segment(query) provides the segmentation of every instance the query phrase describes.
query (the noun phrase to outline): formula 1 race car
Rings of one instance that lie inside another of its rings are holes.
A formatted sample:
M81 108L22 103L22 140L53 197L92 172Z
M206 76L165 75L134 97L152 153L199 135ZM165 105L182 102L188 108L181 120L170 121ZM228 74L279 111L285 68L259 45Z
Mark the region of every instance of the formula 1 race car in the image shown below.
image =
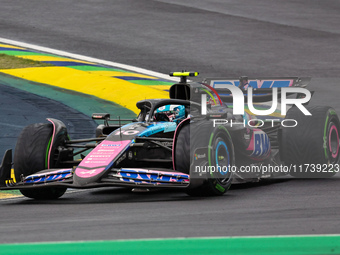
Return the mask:
M81 189L111 186L138 188L182 188L191 196L223 195L229 188L232 183L253 181L282 175L305 176L312 173L314 177L332 176L337 172L339 159L339 118L331 107L312 107L302 104L290 108L285 116L280 114L264 101L273 101L274 96L292 96L306 103L306 96L299 89L297 93L273 90L273 88L305 88L309 80L304 78L274 78L249 79L245 77L238 79L208 79L200 83L187 81L187 76L197 76L196 72L175 72L170 75L180 77L181 81L171 86L169 91L170 99L153 99L136 102L140 112L135 120L113 119L106 113L95 113L91 118L104 121L97 127L95 138L73 140L69 138L66 127L61 121L49 118L47 123L32 124L24 128L17 141L13 161L11 150L6 151L0 169L0 189L18 189L27 197L37 199L56 199L63 195L68 187ZM236 100L230 92L236 93L233 87L242 92L242 98L236 98L244 104L244 98L248 99L248 107L243 114L234 113ZM272 111L267 115L254 116L250 110L256 111L251 107L254 102L264 111ZM247 86L256 92L249 98L250 89L246 92ZM301 110L303 106L310 115L306 115ZM13 165L15 178L11 175ZM82 154L91 149L87 155Z

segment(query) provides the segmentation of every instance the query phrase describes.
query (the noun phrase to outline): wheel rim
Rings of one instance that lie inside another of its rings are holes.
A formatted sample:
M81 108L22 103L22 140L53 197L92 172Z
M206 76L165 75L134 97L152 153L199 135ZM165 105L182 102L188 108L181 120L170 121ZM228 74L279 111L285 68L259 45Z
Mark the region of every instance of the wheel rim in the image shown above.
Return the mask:
M230 177L230 156L227 144L221 139L219 138L218 137L215 152L215 158L216 166L217 166L219 170L217 173L219 177L217 179L220 183L224 183L228 181Z

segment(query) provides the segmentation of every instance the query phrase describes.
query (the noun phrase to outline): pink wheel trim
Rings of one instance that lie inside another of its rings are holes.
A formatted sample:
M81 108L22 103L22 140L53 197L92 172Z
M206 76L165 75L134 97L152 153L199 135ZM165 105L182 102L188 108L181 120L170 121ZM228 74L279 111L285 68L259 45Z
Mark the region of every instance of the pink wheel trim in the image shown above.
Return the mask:
M330 129L329 134L329 149L331 153L333 158L336 158L338 156L339 148L339 136L338 131L335 125L333 124ZM332 132L334 131L336 132L337 142L337 146L338 144L337 148L336 153L333 153L331 146L331 142Z

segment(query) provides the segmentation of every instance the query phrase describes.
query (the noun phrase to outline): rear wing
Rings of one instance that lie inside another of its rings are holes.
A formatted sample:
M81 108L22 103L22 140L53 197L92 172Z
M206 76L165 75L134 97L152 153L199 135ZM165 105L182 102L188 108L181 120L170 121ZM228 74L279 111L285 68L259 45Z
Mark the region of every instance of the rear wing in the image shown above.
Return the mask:
M246 89L247 85L255 89L268 89L276 87L301 87L306 88L309 83L311 79L310 77L269 77L249 78L244 76L237 78L206 78L203 82L207 84L216 89L223 88L223 85L233 85L241 88L242 89Z
M228 91L227 86L235 86L243 90L246 98L246 89L249 87L253 88L253 94L254 102L263 102L270 101L272 97L272 88L295 87L306 88L312 78L308 77L268 77L250 78L243 76L239 78L207 78L202 82L214 88L224 102L232 102L232 97L229 90ZM302 96L298 93L296 93L296 97ZM278 93L280 97L280 89ZM294 93L290 94L293 95Z

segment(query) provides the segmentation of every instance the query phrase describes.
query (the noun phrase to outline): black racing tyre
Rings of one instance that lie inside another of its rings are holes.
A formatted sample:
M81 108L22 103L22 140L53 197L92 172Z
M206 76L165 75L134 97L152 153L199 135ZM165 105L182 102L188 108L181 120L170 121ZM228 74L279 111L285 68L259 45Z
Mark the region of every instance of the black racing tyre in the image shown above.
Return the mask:
M189 124L185 124L180 130L180 131L175 141L175 161L176 171L179 171L190 175L190 131Z
M48 157L51 144L53 129L53 125L50 123L40 123L38 124L33 124L25 127L19 136L17 142L14 155L14 170L16 181L19 182L22 176L27 176L48 168L48 160L50 160L50 168L57 167L55 160L53 158L58 147L67 137L59 137L57 143L51 149L52 151L50 159ZM27 197L37 199L56 199L60 197L65 193L67 188L63 187L43 187L45 188L27 189L21 189L20 192Z
M339 150L339 138L340 124L338 116L333 108L324 106L310 106L306 107L313 116L305 116L297 107L293 107L288 111L286 117L288 123L290 119L296 120L298 124L296 127L283 127L281 135L281 158L285 163L291 169L290 174L295 177L314 178L320 178L331 177L339 171L338 167L340 155Z
M203 162L203 167L210 166L219 166L226 171L214 172L208 174L208 178L200 186L188 189L187 193L192 196L210 196L223 195L230 188L232 180L232 173L228 167L234 165L235 161L234 156L234 150L231 138L227 130L221 126L213 128L211 124L207 121L202 122L188 123L181 128L175 142L175 162L176 170L189 174L190 174L190 165L192 165L197 156L194 152L200 148L208 148L208 154Z

